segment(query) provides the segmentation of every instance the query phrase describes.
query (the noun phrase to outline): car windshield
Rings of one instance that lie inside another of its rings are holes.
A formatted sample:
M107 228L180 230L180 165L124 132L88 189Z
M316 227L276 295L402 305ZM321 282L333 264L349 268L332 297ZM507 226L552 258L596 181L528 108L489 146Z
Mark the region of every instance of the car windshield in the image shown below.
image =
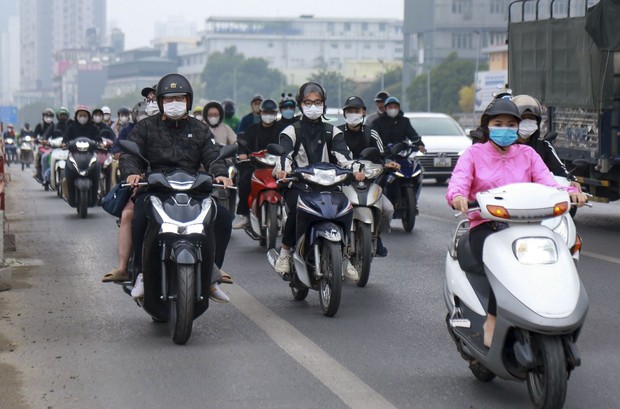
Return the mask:
M424 136L462 136L463 132L456 122L450 118L426 117L420 117L416 118L410 118L411 124L419 135Z

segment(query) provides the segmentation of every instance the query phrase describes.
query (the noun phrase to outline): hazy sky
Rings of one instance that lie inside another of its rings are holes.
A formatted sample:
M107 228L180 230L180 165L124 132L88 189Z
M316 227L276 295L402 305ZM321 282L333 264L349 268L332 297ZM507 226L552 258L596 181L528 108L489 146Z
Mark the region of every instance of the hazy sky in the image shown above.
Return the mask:
M122 30L125 34L125 48L130 49L148 45L154 34L154 25L156 21L166 22L169 16L182 17L188 22L195 22L197 31L203 30L205 19L212 16L255 17L297 17L303 14L312 14L317 17L356 18L388 18L403 19L404 7L404 0L278 0L144 0L140 1L118 0L107 0L108 16L108 22Z

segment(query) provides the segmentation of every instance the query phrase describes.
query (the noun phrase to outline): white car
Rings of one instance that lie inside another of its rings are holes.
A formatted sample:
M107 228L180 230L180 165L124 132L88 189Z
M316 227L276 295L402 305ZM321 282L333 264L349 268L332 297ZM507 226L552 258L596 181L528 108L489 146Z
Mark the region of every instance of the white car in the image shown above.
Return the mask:
M427 154L417 156L424 168L424 176L436 179L437 183L444 183L450 177L458 159L465 149L470 146L472 142L460 125L451 116L441 113L412 112L414 113L405 113L405 117L409 118L414 129L421 136L427 150Z

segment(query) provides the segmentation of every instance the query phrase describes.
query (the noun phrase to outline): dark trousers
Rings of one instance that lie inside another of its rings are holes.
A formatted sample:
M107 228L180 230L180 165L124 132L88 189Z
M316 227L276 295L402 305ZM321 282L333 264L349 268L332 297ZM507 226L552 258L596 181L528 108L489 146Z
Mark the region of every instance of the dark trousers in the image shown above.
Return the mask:
M251 180L255 167L251 163L243 162L238 165L239 175L238 173L237 190L239 200L237 206L237 214L242 215L249 215L249 211L248 198L251 192Z
M291 247L295 245L296 237L296 223L297 201L300 194L302 190L295 188L290 188L284 191L283 196L288 210L286 222L283 230L282 239L282 243Z
M493 223L486 222L469 230L469 240L472 253L478 263L482 265L483 263L483 248L486 238L490 235L498 231ZM489 296L488 313L495 316L497 312L496 300L492 288Z
M134 255L134 263L136 268L136 272L142 272L142 249L145 235L148 224L147 215L147 206L146 201L150 195L149 193L141 193L136 196L134 208L134 214L132 224L132 235ZM213 225L215 248L215 257L214 261L218 268L222 267L225 257L227 247L231 236L232 226L232 222L230 214L226 208L218 204L217 207L217 213Z

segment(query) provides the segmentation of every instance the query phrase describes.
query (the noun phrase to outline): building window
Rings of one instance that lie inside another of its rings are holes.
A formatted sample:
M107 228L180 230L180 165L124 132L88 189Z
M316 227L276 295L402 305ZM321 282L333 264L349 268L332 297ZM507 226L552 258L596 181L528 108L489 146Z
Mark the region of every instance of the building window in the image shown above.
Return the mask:
M452 33L452 49L472 49L472 33Z
M377 48L380 49L385 49L385 44L384 42L380 42L377 44Z
M364 49L371 49L371 43L369 42L365 42L364 45Z
M367 22L363 22L361 25L361 30L364 32L368 31L369 26Z
M452 0L452 10L453 14L464 14L471 15L471 14L473 10L473 0Z
M351 23L347 22L348 23L344 23L344 31L351 31Z
M338 43L334 42L332 43L331 44L331 48L336 49L340 48L338 47Z
M379 23L379 31L384 32L386 31L387 27L386 23Z
M504 15L506 12L506 1L504 0L491 0L490 3L490 13L493 14Z
M350 42L346 42L344 45L345 50L346 49L350 49L352 48L352 44Z
M327 25L327 28L328 32L334 32L335 30L335 24L333 22L329 22Z

